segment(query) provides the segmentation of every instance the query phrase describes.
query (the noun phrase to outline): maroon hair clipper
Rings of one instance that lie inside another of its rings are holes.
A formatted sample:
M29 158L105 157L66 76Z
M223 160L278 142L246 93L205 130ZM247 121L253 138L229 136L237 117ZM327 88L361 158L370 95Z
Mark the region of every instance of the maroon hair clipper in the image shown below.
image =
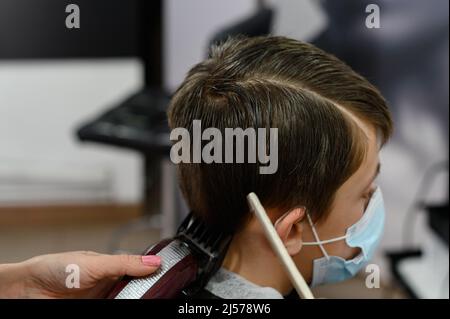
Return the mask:
M231 240L231 235L226 234L208 229L207 225L191 212L181 224L175 237L171 239L165 239L149 248L144 255L157 255L161 257L162 261L160 268L150 276L138 278L134 278L126 276L119 281L109 294L107 298L124 299L163 299L193 296L205 286L211 277L221 265Z

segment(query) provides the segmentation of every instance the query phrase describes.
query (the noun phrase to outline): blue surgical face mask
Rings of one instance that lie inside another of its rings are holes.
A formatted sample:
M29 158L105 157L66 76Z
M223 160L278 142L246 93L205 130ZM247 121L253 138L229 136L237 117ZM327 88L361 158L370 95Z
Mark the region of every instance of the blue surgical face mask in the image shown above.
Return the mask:
M385 212L383 198L380 188L378 186L372 195L367 207L361 219L353 225L347 229L346 234L340 237L321 241L309 214L307 216L310 225L316 242L304 242L303 245L318 245L324 256L313 261L313 276L311 286L315 286L323 284L339 282L353 277L373 256L375 250L382 236L384 226ZM360 254L351 260L346 260L341 257L328 255L324 247L325 244L338 241L345 240L349 247L359 247L361 250Z

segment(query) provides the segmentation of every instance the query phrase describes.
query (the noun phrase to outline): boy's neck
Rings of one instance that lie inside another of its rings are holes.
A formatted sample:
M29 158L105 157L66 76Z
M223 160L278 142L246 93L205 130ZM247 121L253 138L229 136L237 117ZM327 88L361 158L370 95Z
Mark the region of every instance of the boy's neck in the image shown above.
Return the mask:
M290 293L293 287L281 264L276 256L273 252L268 242L263 238L255 238L256 234L239 234L234 237L223 262L222 267L239 275L249 281L257 285L264 287L271 287L279 291L282 295L286 295Z

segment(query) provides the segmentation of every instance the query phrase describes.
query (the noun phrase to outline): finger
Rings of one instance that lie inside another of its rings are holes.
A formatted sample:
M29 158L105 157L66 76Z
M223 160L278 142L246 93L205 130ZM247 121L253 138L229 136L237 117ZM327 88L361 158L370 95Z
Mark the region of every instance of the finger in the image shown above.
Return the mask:
M149 275L154 272L158 269L161 263L161 259L159 256L147 255L149 256L129 255L105 255L101 257L101 266L106 277L118 277L128 275L128 276L139 277Z

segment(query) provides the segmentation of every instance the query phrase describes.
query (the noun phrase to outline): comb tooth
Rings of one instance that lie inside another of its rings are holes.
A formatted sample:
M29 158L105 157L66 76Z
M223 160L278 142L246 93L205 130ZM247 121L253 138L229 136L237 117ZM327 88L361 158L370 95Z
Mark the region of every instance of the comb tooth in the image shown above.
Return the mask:
M191 229L193 225L195 222L195 221L192 216L189 220L187 220L184 226L185 226L184 229L187 230Z
M193 237L197 239L200 237L203 232L204 232L205 228L201 222L200 223L199 221L198 226L193 234Z
M214 241L214 237L211 243L211 248L214 249L215 249L216 246L218 241L222 238L222 234L221 234L215 238L215 239Z
M205 247L211 247L211 244L213 240L214 242L214 237L212 233L210 232L208 237L205 240Z
M200 225L200 221L198 219L194 219L192 226L192 228L191 226L188 233L190 234L194 234L194 236L196 232Z
M212 250L217 250L218 246L218 244L222 241L223 237L223 233L221 233L212 244L211 246Z
M187 223L186 227L187 229L191 229L193 227L198 223L198 219L191 213L188 220L187 219Z
M214 240L215 236L214 232L211 229L208 234L208 236L205 241L205 246L209 248L211 248L211 245Z
M214 237L214 232L212 231L211 230L208 234L208 236L205 241L205 246L209 248L210 248L215 236Z
M202 242L205 243L205 241L210 235L210 231L209 227L206 226L206 224L203 224L204 229L202 233Z
M230 237L226 234L224 232L221 236L221 240L216 243L216 249L218 250L222 249L222 246L224 246L224 241L228 238Z
M198 238L200 243L203 243L204 246L205 241L208 237L209 233L208 229L205 227L204 227L199 237Z
M215 244L220 237L221 237L219 232L218 236L217 233L215 233L211 235L208 241L208 246L212 249L214 249Z
M193 226L193 221L191 220L189 220L184 226L182 230L183 233L188 233Z

